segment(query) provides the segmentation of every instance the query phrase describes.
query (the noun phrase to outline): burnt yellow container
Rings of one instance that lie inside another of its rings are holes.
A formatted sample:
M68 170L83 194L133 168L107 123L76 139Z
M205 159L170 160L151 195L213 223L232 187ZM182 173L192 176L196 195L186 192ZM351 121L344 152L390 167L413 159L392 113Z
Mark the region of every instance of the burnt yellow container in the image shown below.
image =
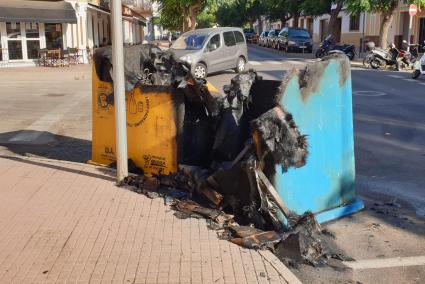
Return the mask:
M126 100L128 156L133 162L147 174L169 174L177 171L177 124L175 106L171 89L167 88L150 88L142 89L137 87L126 94ZM115 114L112 83L101 81L93 64L92 91L92 124L92 163L104 165L111 165L116 160L115 121Z

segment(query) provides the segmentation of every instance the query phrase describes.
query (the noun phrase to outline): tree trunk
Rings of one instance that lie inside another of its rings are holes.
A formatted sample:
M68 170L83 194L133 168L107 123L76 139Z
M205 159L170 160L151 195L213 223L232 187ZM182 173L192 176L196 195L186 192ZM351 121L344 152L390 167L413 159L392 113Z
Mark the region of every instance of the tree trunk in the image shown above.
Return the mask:
M261 34L263 31L263 23L260 15L257 16L258 26L258 34Z
M297 13L298 14L294 14L293 17L292 27L297 28L298 28L299 24L299 19L300 15Z
M282 17L280 18L281 24L281 28L282 28L286 27L287 23L287 21L288 21L293 17Z
M385 13L382 13L382 20L380 28L379 39L379 46L382 48L387 48L388 43L387 42L389 29L392 23L393 19L393 10L392 10Z
M335 8L336 9L331 10L330 15L330 17L327 30L328 35L331 34L336 41L337 29L341 29L341 27L337 27L336 22L337 24L338 16L343 6L342 2L338 2Z
M202 6L199 4L183 8L184 11L183 16L183 32L192 31L190 30L195 30L196 26L197 20L196 21L198 15L201 11Z
M183 21L182 30L183 30L182 32L184 33L188 31L189 31L189 20L190 22L189 16L190 18L189 13L189 9L186 7L182 9L184 10L183 17Z

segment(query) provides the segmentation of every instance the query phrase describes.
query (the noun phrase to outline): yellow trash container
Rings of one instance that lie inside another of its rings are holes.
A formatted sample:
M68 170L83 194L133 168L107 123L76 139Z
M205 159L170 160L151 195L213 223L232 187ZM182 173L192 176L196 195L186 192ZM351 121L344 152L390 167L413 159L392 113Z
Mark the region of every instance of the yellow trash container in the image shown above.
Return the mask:
M177 171L177 125L175 100L169 87L147 87L137 87L126 94L128 157L147 174L168 174ZM103 165L110 165L116 161L115 122L115 114L112 83L101 81L96 71L95 65L93 65L92 94L92 119L93 123L92 132L92 162Z

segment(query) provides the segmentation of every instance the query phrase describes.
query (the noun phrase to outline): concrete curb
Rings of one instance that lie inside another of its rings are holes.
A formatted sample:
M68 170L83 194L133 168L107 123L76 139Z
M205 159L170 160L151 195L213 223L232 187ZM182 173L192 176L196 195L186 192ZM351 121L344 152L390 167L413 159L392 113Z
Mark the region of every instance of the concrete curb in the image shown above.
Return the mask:
M285 265L273 254L269 251L268 250L262 251L264 250L259 250L258 252L263 258L266 261L279 273L282 278L284 278L287 283L292 284L302 284L302 283Z

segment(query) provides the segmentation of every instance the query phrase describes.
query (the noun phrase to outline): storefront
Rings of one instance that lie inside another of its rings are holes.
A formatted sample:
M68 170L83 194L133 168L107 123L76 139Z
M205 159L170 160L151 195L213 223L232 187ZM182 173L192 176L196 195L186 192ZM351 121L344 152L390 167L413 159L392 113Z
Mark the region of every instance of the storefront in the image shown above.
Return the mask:
M0 65L13 65L13 63L34 63L38 58L39 50L45 48L57 48L64 49L63 40L64 36L63 25L64 24L77 22L76 14L71 4L63 1L53 2L32 1L14 0L15 1L0 0Z

